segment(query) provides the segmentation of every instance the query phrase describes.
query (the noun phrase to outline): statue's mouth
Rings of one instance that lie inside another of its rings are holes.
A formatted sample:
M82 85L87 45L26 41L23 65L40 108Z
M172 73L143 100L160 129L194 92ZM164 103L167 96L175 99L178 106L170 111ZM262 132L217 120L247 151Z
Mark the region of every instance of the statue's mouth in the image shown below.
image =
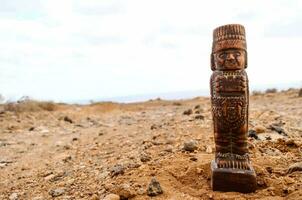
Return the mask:
M224 64L225 67L237 67L238 65L239 64L235 61L237 60L226 60Z

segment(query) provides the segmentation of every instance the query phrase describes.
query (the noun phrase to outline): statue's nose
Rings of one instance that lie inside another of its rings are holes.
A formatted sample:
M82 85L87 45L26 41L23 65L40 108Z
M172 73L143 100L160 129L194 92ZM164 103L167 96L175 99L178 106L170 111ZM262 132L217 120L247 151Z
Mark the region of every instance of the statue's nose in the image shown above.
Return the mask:
M227 55L227 60L234 60L235 58L234 54L230 53L228 54Z

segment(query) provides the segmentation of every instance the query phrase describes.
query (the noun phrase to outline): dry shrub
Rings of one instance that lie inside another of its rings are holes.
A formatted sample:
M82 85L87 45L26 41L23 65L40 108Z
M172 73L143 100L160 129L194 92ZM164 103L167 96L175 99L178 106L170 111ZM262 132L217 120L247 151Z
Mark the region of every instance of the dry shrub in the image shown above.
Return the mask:
M267 93L276 93L277 91L277 89L275 88L270 88L265 91Z
M4 111L19 112L28 112L45 111L53 111L57 109L57 105L54 103L49 101L45 102L38 101L32 100L27 100L25 101L16 102L12 103L8 103L4 104Z
M259 91L256 90L252 92L252 95L257 96L257 95L261 95L262 93L263 92Z

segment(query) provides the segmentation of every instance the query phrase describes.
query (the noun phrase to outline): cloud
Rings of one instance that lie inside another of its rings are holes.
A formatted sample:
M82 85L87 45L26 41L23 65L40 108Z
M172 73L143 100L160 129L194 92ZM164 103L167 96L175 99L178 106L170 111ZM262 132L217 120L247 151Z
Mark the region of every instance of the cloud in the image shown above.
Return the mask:
M281 80L300 80L297 74L291 72L299 70L293 58L298 57L298 53L288 53L292 51L298 52L301 36L301 13L301 2L293 0L289 2L270 0L241 1L237 0L221 1L216 0L207 2L196 0L188 1L168 0L164 1L122 0L105 1L93 0L86 1L74 0L60 0L30 1L4 0L0 10L0 78L0 92L14 96L22 94L47 99L72 99L120 96L124 96L136 94L202 89L208 88L208 80L211 74L209 61L212 39L212 30L219 25L231 23L241 23L246 26L248 43L250 78L252 82L261 84L265 82L275 83ZM270 76L272 70L277 72ZM286 65L287 71L283 70Z

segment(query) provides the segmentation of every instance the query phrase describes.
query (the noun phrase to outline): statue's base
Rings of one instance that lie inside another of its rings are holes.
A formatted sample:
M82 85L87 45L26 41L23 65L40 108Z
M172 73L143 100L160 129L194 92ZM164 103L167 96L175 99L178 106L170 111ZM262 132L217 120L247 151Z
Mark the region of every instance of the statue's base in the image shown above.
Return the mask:
M256 179L256 175L254 169L250 165L251 170L238 169L228 168L218 168L217 164L214 159L211 164L211 186L214 191L234 191L238 192L247 193L253 192L256 190L257 184Z

